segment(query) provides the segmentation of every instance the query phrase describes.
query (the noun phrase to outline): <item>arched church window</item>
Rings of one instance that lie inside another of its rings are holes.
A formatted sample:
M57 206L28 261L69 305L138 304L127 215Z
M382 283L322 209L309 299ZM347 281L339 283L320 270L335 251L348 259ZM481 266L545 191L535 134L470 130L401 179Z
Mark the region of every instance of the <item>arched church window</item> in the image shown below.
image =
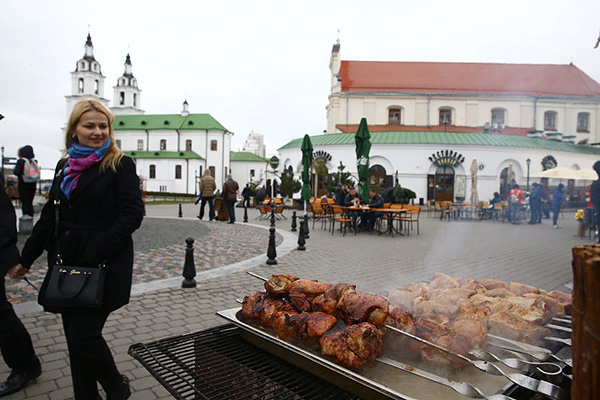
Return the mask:
M84 82L83 78L79 78L78 83L78 93L83 93L84 89Z
M175 168L175 179L181 179L182 173L182 166L180 165L176 165Z
M149 167L149 179L155 179L156 177L156 166L153 164L152 163Z
M82 70L85 69L85 62L82 61L80 64Z
M99 93L99 81L97 80L95 80L94 87L94 93L98 95Z
M160 150L166 150L166 139L161 139L160 142Z
M144 146L144 143L142 139L138 139L137 144L137 149L138 151L142 151Z
M186 151L191 151L192 149L192 141L191 139L187 139L185 145Z
M217 151L217 140L211 140L210 145L211 151Z
M133 105L134 107L137 106L137 95L135 92L133 95Z
M125 95L125 93L121 91L119 94L119 103L120 105L124 105Z

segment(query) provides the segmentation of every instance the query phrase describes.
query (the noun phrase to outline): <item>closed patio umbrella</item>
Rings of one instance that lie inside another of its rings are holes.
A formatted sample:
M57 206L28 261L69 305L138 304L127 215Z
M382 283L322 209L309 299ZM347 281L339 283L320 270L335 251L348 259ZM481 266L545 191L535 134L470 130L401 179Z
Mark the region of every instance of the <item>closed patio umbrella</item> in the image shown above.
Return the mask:
M369 172L369 154L371 146L370 135L367 124L367 120L364 116L361 121L355 136L356 150L357 166L359 182L358 187L358 192L362 195L363 199L369 199L369 188L368 184Z
M301 147L302 155L302 173L301 175L303 184L301 192L301 197L303 201L308 202L312 196L310 185L310 177L313 153L313 147L310 138L308 134L306 134L303 139ZM307 207L305 203L304 211L307 212Z
M471 175L471 180L472 184L471 189L471 202L472 208L475 208L479 202L477 186L477 182L478 164L476 159L473 159L470 169Z

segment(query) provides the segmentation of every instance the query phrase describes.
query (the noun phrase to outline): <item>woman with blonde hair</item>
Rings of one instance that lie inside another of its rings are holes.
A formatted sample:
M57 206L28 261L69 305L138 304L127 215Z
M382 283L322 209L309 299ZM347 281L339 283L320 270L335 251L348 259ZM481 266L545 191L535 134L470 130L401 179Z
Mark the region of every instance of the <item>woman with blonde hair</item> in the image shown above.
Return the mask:
M49 270L62 260L63 265L90 267L105 265L106 275L102 304L100 308L81 308L66 306L59 307L46 305L44 300L50 274L46 275L41 287L39 301L45 310L61 314L68 348L75 399L99 399L98 382L103 387L108 400L128 398L131 394L128 378L117 370L111 351L102 335L102 330L110 313L128 303L132 281L133 257L132 233L140 226L144 213L144 206L141 196L139 181L133 160L122 153L115 144L112 127L113 115L100 103L94 100L82 100L75 105L68 121L65 138L65 155L57 164L55 177L49 196L31 236L25 244L21 257L22 272L27 272L35 260L47 249ZM55 212L57 208L59 216L56 234Z

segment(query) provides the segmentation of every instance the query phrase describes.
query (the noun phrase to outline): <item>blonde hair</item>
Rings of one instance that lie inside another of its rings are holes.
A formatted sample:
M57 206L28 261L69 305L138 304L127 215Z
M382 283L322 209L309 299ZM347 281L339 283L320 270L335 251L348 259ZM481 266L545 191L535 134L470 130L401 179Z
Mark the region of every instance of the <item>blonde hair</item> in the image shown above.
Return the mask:
M69 118L65 135L65 150L63 155L63 159L69 158L67 150L72 144L75 137L75 130L79 122L81 117L85 112L92 111L100 112L106 116L109 124L109 136L111 143L101 163L101 171L105 171L107 168L111 168L115 172L124 154L116 145L112 124L114 121L114 117L112 113L98 101L90 99L86 99L76 103Z

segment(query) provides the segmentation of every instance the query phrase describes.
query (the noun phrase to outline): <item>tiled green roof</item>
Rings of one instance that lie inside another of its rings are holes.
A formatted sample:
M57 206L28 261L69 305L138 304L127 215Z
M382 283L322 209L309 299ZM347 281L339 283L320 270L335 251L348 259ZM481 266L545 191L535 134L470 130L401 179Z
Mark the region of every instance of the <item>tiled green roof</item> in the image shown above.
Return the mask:
M204 158L192 151L124 151L124 154L134 159L194 159L203 160Z
M184 116L177 114L150 114L146 115L117 115L113 124L113 129L118 131L121 130L211 130L226 131L228 130L224 127L209 114L191 114Z
M600 154L600 148L584 145L579 145L568 143L509 135L485 133L425 132L371 132L371 144L424 144L445 145L449 144L460 145L473 145L524 148L571 152L585 154ZM351 145L355 145L354 133L339 133L311 136L312 146ZM282 146L279 150L290 148L300 148L303 138L297 138Z
M263 162L265 163L269 161L268 159L259 156L253 153L247 152L235 152L231 151L230 154L230 161L247 162Z

